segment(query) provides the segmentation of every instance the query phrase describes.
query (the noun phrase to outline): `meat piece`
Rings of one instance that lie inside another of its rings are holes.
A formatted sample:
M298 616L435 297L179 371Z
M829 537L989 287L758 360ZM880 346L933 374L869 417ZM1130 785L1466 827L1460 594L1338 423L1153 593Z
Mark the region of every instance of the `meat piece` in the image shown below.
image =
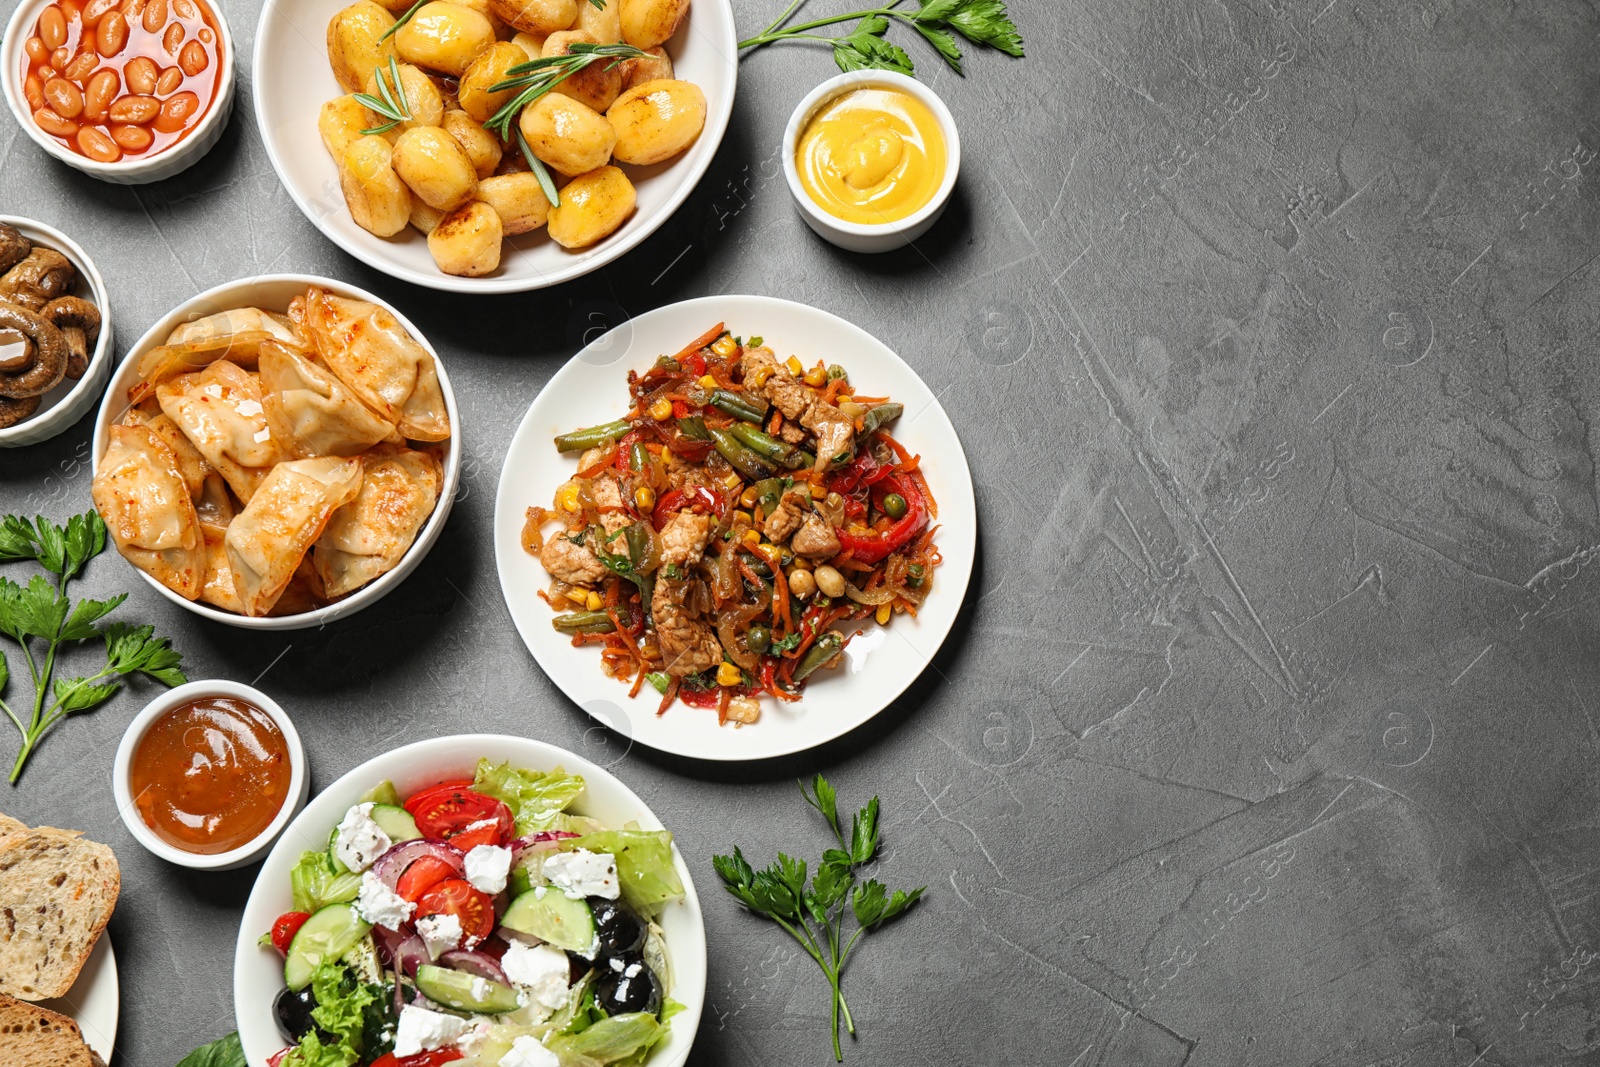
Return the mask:
M682 569L687 569L700 561L714 529L715 521L713 517L689 511L679 511L660 533L662 564L675 564Z
M781 426L779 432L780 438L789 444L798 445L804 441L806 435L804 427L792 421L785 421Z
M764 396L782 412L786 418L799 420L816 403L816 398L768 348L746 349L741 361L745 369L745 381L750 381L758 369L765 369L768 373L765 381L760 388L752 391Z
M817 454L816 470L825 471L838 464L847 461L853 452L854 444L854 425L852 420L836 407L819 401L802 419L802 424L817 436Z
M587 471L602 461L605 457L607 449L602 447L595 447L584 451L580 457L577 470L582 471Z
M539 554L540 562L551 575L561 581L574 585L592 585L603 579L609 572L586 544L574 543L564 531L546 541Z
M819 513L813 512L807 515L803 525L793 536L791 547L796 554L811 559L827 558L837 554L840 549L840 542L832 526Z
M789 420L779 432L791 445L800 443L790 426L795 422L814 433L818 441L816 470L824 471L834 467L836 456L850 456L854 443L854 426L852 420L831 404L823 403L817 395L797 380L787 366L779 361L768 348L746 350L742 359L745 369L745 380L749 382L759 378L758 370L766 373L765 382L755 392L766 397Z
M620 485L614 477L608 474L601 474L590 483L590 490L600 513L601 522L607 534L612 535L632 524L632 520L624 509Z
M780 502L771 515L766 518L763 525L763 533L768 541L775 544L781 543L800 527L806 514L810 512L810 494L808 489L796 486L784 493Z
M697 618L683 606L688 583L688 579L674 579L658 573L652 599L652 615L665 671L672 676L681 677L698 673L721 663L723 656L721 645L709 622Z

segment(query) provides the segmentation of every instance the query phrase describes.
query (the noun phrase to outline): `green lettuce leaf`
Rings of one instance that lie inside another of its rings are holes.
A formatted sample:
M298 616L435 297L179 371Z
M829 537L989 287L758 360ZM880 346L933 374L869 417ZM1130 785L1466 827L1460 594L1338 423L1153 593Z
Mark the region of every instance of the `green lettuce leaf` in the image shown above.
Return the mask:
M564 1065L597 1062L601 1064L640 1064L650 1049L665 1036L667 1030L653 1014L640 1012L617 1015L601 1019L578 1034L553 1036L545 1044L558 1056Z
M290 876L294 910L311 913L329 904L354 901L359 894L360 877L348 872L337 874L329 871L326 853L305 851L292 869Z
M292 1049L282 1062L279 1067L353 1067L362 1060L360 1054L343 1042L325 1046L318 1037L316 1031L312 1030L303 1036L299 1045Z
M358 982L350 969L341 964L323 963L314 974L311 985L317 1004L310 1013L319 1027L359 1051L363 1048L363 1032L367 1007L381 1000L382 989Z
M402 801L392 781L386 779L362 795L359 802L370 802L397 807L402 806Z
M515 829L519 836L550 829L560 818L564 809L576 800L583 791L584 783L581 777L567 774L559 767L549 772L526 771L513 768L509 762L497 766L483 758L478 764L473 786L474 790L505 802L513 813Z
M560 841L560 847L564 852L582 848L592 852L612 854L616 858L622 895L629 905L641 913L652 914L662 903L682 897L684 888L673 863L671 832L626 829L600 831Z

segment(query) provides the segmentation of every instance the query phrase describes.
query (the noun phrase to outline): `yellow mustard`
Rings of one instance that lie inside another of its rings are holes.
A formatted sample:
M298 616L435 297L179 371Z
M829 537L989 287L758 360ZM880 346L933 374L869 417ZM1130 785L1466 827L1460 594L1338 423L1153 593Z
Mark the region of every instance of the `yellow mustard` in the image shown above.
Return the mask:
M894 222L911 216L933 199L943 180L947 164L945 139L937 118L927 106L913 96L895 89L864 87L850 91L831 101L811 118L798 141L796 163L801 182L810 197L826 212L845 221L864 224Z

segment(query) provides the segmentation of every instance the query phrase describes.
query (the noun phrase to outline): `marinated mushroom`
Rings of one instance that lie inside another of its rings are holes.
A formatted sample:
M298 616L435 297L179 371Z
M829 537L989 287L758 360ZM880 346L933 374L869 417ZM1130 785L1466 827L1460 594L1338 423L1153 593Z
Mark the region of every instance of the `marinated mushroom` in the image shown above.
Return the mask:
M24 335L32 345L34 357L28 366L15 372L0 372L0 396L15 399L35 398L54 387L65 375L69 354L66 339L58 329L42 316L26 308L0 301L0 331L10 330Z
M38 396L16 399L0 396L0 429L11 427L32 415L40 405L41 401Z
M32 243L15 228L9 225L0 224L0 272L8 271L26 258L32 249Z
M0 299L32 311L37 311L50 301L69 292L76 278L76 271L70 260L60 252L44 247L33 247L23 259L0 276Z
M100 332L101 316L95 305L79 297L65 296L53 300L43 308L41 315L62 333L69 351L66 376L74 380L80 379L87 370L91 354Z

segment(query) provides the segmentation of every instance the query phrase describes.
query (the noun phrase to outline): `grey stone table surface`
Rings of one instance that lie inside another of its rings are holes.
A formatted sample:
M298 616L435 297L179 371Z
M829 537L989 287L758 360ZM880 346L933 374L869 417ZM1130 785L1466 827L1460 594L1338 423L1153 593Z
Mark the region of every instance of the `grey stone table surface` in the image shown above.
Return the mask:
M974 54L962 82L917 41L912 52L962 124L965 163L953 207L917 250L869 259L838 252L805 231L784 189L774 148L793 103L834 69L825 50L779 47L746 59L731 127L709 174L671 223L610 270L542 294L468 300L398 284L336 250L297 211L270 168L253 121L248 62L230 129L211 155L182 177L137 190L99 184L48 160L7 121L0 134L0 206L67 229L94 255L109 282L121 349L178 301L236 276L287 270L328 273L390 297L427 331L453 369L468 456L460 497L439 546L384 605L318 633L256 634L200 623L149 593L113 555L93 565L84 590L135 590L124 612L174 633L193 676L255 680L296 715L319 787L382 748L461 729L520 732L601 756L676 830L705 900L712 974L695 1064L828 1063L825 985L809 960L716 889L708 857L734 843L823 848L792 779L824 768L849 800L881 794L893 877L931 887L917 914L869 942L847 976L860 1033L846 1059L861 1064L1543 1064L1600 1062L1600 724L1596 338L1600 330L1600 10L1579 0L1095 0L1015 3L1030 57ZM494 576L490 523L499 464L525 407L591 328L679 299L734 291L791 296L863 324L916 366L952 415L977 481L981 545L963 618L916 685L871 725L819 751L758 767L699 765L619 746L545 679L514 633ZM147 690L138 688L52 735L0 806L24 819L77 826L118 849L126 881L111 931L123 977L118 1065L160 1067L232 1028L231 957L253 870L206 876L164 866L134 844L116 817L109 778L113 750ZM3 509L64 515L88 505L88 421L49 444L0 455ZM257 5L228 2L241 55L249 56ZM738 0L741 28L758 29L778 0Z

